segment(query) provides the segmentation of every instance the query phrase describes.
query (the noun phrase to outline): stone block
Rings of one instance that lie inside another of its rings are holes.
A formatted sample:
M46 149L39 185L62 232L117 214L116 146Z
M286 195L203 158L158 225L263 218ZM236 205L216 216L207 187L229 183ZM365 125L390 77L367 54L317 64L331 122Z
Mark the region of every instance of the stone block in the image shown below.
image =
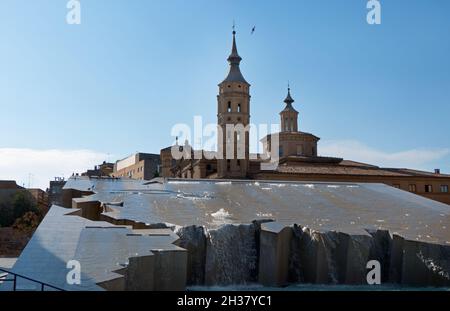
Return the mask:
M154 290L159 291L180 291L185 290L187 273L187 252L184 250L151 250L154 255Z
M266 286L282 286L288 284L289 262L290 246L292 235L292 228L276 223L273 222L267 223L261 225L260 235L259 278L260 283Z
M208 231L207 235L206 252L205 275L205 285L234 285L252 283L257 281L258 265L258 256L256 238L257 224L243 224L241 225L225 225L217 229Z
M83 198L74 198L72 201L72 208L77 209L81 209L81 216L84 218L94 221L98 221L100 220L100 216L103 210L102 205L101 207L101 202L97 201L90 201Z
M203 285L205 281L205 273L206 251L206 240L205 229L200 226L189 226L176 229L176 233L180 238L174 244L187 250L187 285Z
M129 258L129 263L126 269L125 276L125 289L129 291L150 291L154 290L155 286L155 280L154 276L155 272L155 256L150 255L148 256L133 257Z
M441 245L423 242L407 240L404 240L403 245L402 271L401 276L401 283L410 286L450 286L450 246Z

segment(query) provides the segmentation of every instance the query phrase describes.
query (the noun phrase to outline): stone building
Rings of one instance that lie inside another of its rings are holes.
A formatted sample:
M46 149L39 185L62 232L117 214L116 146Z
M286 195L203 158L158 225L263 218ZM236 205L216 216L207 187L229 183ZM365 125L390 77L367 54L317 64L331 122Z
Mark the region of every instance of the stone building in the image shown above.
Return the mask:
M118 161L114 164L114 168L111 177L121 177L133 179L144 180L149 180L155 177L158 177L160 173L160 155L156 154L144 153L136 153L124 159Z
M84 176L93 177L93 176L102 177L109 176L113 173L114 169L114 163L107 163L105 160L102 164L98 165L95 166L94 169L90 170L88 170L80 175Z
M13 196L22 191L27 194L39 210L44 214L47 212L50 205L49 201L49 197L47 192L37 188L25 188L17 185L16 181L0 180L0 205L3 203L7 205L11 204Z
M440 170L429 172L403 168L382 168L374 165L338 158L320 156L318 146L320 138L310 133L302 132L298 123L299 113L294 107L290 86L284 103L285 107L280 113L280 132L268 135L261 140L264 150L263 154L251 157L249 153L249 136L246 128L250 123L250 84L244 79L239 66L242 59L238 53L236 41L236 32L233 30L232 50L228 60L230 67L227 77L219 84L218 107L218 127L222 129L223 137L219 135L217 159L203 156L194 158L189 155L204 154L203 150L192 150L188 143L178 146L168 147L161 150L162 172L163 177L191 178L200 179L206 178L211 179L217 178L271 180L374 183L382 183L432 199L445 203L450 204L450 175L441 173ZM279 159L272 169L262 168L262 164L267 164L266 155L278 153ZM176 161L172 155L172 148L182 152L183 157ZM227 149L233 149L232 156L226 154ZM235 131L230 133L230 128Z
M62 197L63 193L63 188L66 183L66 182L65 178L61 177L55 177L53 181L52 179L49 184L49 189L47 190L49 198L50 205L61 205L63 201Z

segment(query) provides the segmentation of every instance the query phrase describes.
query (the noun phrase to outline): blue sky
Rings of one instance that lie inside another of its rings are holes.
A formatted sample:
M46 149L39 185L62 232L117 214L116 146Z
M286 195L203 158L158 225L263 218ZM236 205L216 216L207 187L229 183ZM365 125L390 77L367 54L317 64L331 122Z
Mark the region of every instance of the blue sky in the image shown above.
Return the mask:
M450 18L450 2L446 0L410 0L382 1L382 24L374 26L366 23L366 0L327 1L323 0L264 1L98 0L81 0L82 25L66 25L67 0L0 0L0 109L0 156L9 150L9 164L0 168L0 177L23 181L43 173L32 168L39 161L30 155L45 156L50 150L67 151L69 159L77 151L84 150L90 160L73 166L63 162L57 170L50 165L45 172L50 175L66 174L105 157L116 160L136 151L155 152L172 143L171 128L176 123L193 124L193 115L201 115L205 122L216 122L217 85L225 77L228 67L226 60L231 48L231 24L236 21L239 52L243 59L241 69L246 79L252 84L251 123L278 123L278 113L283 107L287 81L290 81L296 109L300 112L299 129L313 133L322 138L318 153L369 161L388 166L410 166L423 169L439 168L450 173ZM12 158L15 152L28 158L26 169ZM249 34L255 24L257 32Z

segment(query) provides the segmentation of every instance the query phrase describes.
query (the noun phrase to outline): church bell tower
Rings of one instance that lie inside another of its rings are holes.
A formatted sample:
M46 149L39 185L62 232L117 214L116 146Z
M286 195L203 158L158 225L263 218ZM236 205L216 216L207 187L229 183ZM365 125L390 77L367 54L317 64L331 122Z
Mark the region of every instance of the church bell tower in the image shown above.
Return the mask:
M228 60L230 67L229 73L223 82L219 83L218 108L218 126L221 131L222 135L218 134L218 178L247 178L249 167L249 135L250 113L250 85L244 78L240 70L240 63L242 59L238 54L236 42L236 32L233 28L233 37L232 50Z
M290 88L288 85L288 93L286 98L283 102L287 105L286 106L280 113L281 123L280 121L281 128L281 132L297 132L298 130L298 111L295 110L292 105L294 102L293 98L291 96L290 92Z

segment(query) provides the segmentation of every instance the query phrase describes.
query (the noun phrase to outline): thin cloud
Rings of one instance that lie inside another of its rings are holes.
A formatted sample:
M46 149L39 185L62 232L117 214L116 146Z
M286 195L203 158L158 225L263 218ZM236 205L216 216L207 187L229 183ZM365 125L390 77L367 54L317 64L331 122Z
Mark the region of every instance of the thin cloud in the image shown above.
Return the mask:
M20 148L0 148L0 180L16 180L19 185L30 186L34 188L40 188L44 190L49 186L49 181L56 177L70 177L72 173L83 172L101 163L108 158L107 154L102 153L89 150L61 150L57 149L45 150L40 150Z
M429 165L434 161L440 160L449 155L450 155L450 149L414 149L395 152L391 153L375 149L357 141L349 140L345 140L341 141L327 141L322 143L319 150L321 155L343 157L341 158L362 162L376 165L384 167L392 167L422 169L424 170L429 169Z

